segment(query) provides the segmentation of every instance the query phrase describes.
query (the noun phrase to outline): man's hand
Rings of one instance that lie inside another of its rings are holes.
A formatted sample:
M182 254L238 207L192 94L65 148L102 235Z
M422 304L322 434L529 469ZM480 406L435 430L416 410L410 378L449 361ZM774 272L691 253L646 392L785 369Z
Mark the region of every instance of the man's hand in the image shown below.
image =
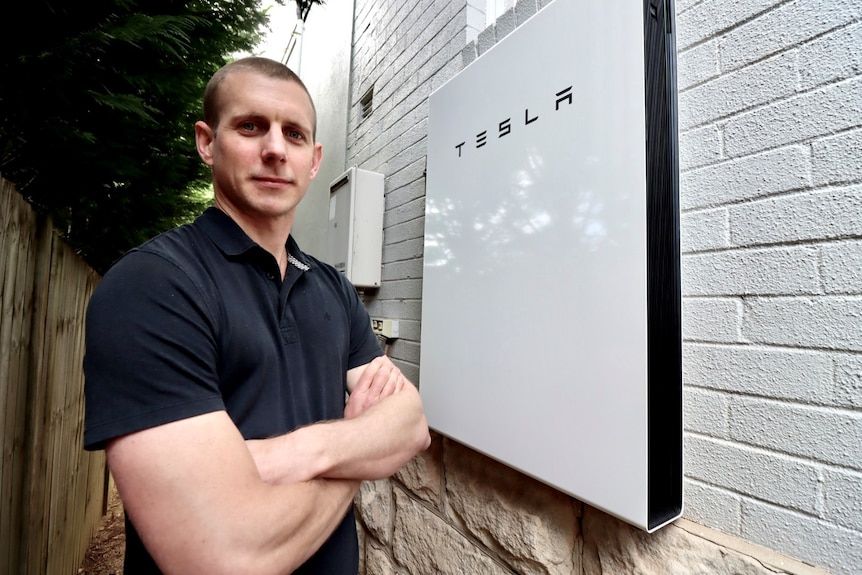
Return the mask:
M345 418L349 419L359 416L382 399L400 391L405 384L406 380L398 367L386 356L379 356L363 367L358 380L354 385L352 379L355 374L349 374L348 381L348 388L350 395L344 411Z

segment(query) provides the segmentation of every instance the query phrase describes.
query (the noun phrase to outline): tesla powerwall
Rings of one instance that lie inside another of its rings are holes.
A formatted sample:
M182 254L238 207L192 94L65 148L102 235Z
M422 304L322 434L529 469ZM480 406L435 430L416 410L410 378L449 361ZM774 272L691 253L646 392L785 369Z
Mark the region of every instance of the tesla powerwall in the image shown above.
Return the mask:
M555 0L430 95L421 350L421 392L431 427L444 434L650 532L678 517L682 510L682 414L679 243L673 6L661 0Z

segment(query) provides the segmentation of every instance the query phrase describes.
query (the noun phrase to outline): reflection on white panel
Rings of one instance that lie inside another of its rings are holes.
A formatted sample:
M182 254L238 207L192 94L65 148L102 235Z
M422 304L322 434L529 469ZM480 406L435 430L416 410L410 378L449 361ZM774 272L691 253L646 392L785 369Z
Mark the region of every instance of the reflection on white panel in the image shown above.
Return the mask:
M556 0L430 96L421 351L421 393L432 428L641 527L647 508L646 242L644 68L643 3L632 0L607 2Z

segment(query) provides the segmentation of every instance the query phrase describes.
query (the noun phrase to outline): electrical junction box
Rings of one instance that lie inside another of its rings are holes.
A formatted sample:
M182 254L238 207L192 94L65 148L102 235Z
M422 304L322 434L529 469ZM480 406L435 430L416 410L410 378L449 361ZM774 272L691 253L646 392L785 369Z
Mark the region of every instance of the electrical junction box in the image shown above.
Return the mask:
M381 278L384 204L384 174L361 169L353 166L330 184L330 199L327 241L327 261L346 276L358 288L375 288L380 286Z

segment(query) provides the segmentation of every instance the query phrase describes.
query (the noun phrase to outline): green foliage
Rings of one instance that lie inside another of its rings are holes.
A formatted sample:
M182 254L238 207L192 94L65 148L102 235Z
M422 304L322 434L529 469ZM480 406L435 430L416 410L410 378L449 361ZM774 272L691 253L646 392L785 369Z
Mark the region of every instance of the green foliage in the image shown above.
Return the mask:
M0 19L5 25L0 56L0 175L11 181L37 210L53 215L56 227L93 267L103 273L122 253L155 234L192 219L207 204L208 171L195 152L193 122L202 117L201 100L207 79L236 52L252 52L267 21L259 0L26 0L3 3Z

